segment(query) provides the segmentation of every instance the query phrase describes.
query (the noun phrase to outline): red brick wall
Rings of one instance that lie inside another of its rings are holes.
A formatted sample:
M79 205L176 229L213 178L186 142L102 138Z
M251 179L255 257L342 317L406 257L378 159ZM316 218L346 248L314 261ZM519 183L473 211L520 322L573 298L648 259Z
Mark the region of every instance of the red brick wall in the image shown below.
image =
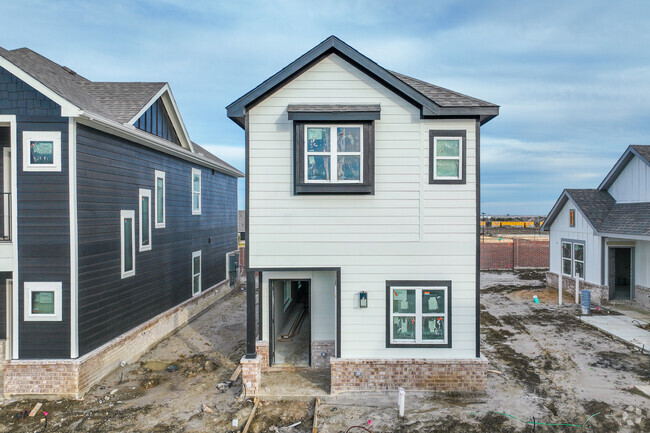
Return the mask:
M494 269L538 268L549 268L549 241L545 240L506 239L500 242L481 242L481 269L485 270Z

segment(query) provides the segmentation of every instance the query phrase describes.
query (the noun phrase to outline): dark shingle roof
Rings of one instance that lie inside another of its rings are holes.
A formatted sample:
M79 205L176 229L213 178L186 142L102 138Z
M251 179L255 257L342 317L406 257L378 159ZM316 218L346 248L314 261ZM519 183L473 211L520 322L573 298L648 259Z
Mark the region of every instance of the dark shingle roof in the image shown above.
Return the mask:
M192 143L195 153L205 158L206 159L231 169L235 171L239 171L237 169L219 158L201 146L193 142Z
M630 147L634 149L638 154L648 162L650 163L650 145L631 145Z
M62 66L27 48L16 49L11 51L0 47L0 55L62 98L84 111L84 113L97 116L124 125L140 112L167 83L161 82L93 82L66 67ZM194 145L197 155L203 159L235 173L241 175L239 171L198 145Z
M122 123L127 123L147 104L166 83L162 82L89 82L82 84L82 87L100 103L103 109L110 113L112 119Z
M622 234L650 236L650 202L640 202L636 203L626 203L616 204L609 213L607 217L600 225L599 231L603 233L617 233Z
M566 189L567 193L580 209L584 215L592 224L597 230L600 224L606 219L609 212L615 204L615 200L608 192L595 189Z
M287 108L287 112L360 112L377 112L381 110L380 104L360 105L345 105L341 104L327 105L316 105L294 104L290 104Z
M445 107L498 107L497 105L444 88L392 71L389 72L414 89L438 105Z
M68 68L60 65L27 48L12 50L0 49L0 54L25 72L63 98L85 111L121 123L125 123L138 113L165 84L165 83L92 82Z
M566 192L587 219L599 233L607 233L650 236L650 203L646 202L617 204L614 199L608 192L595 189L567 189Z

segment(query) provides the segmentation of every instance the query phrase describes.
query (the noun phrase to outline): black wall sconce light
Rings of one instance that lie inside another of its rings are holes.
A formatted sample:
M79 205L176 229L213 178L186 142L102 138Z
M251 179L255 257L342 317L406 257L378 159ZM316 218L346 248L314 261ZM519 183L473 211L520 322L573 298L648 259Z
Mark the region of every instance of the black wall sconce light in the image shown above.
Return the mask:
M367 308L368 304L368 299L367 292L363 291L361 292L360 293L360 308Z

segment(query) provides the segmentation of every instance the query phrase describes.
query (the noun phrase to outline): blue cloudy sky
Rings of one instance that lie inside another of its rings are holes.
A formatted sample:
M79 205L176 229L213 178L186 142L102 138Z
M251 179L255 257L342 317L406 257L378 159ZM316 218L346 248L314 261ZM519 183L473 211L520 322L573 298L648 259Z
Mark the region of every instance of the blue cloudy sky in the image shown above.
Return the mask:
M628 144L650 144L650 1L568 1L382 1L378 0L260 1L238 0L221 1L177 0L149 1L25 1L2 1L4 21L0 27L0 46L10 49L26 46L96 81L169 81L193 140L204 145L236 167L243 169L243 131L226 117L224 107L333 33L384 67L501 105L501 115L482 128L482 210L491 214L546 214L564 187L595 187ZM239 205L243 207L243 187Z

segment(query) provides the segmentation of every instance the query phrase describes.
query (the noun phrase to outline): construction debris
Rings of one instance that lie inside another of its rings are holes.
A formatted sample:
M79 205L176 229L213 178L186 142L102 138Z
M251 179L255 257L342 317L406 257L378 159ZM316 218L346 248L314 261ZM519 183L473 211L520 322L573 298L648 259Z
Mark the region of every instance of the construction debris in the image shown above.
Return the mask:
M312 433L317 433L317 420L318 412L320 405L320 399L318 396L315 401L314 411L313 424Z
M30 417L34 417L40 409L42 407L42 403L39 402L34 406L32 410L29 414L28 416Z
M209 407L205 404L202 404L201 411L204 413L214 413L214 411Z
M241 372L241 370L242 368L240 364L233 373L230 378L229 381L234 383L237 379Z
M303 322L306 316L306 312L305 305L301 303L297 303L292 312L281 331L280 336L277 340L285 340L290 339L294 336L298 334L301 328Z
M243 430L242 433L247 433L259 404L259 399L255 398L254 402L255 402L254 406L251 412Z

